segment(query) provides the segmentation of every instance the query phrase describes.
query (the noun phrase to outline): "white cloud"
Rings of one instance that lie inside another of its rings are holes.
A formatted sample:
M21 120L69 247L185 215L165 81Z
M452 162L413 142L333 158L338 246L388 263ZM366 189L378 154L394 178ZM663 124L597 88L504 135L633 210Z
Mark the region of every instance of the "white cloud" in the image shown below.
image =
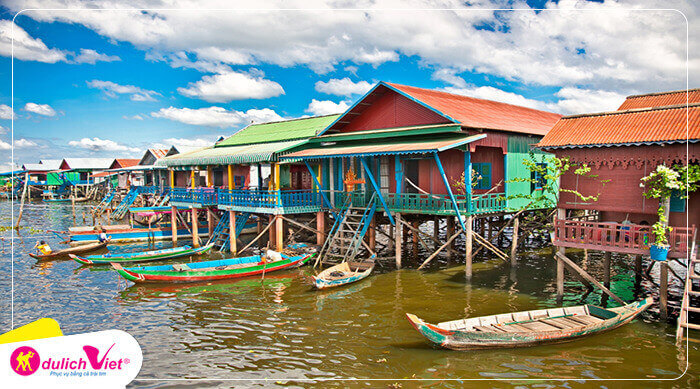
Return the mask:
M369 2L362 3L359 11L332 11L333 7L348 7L344 2L314 2L316 10L288 12L274 8L309 7L309 2L299 0L277 5L267 3L268 10L225 12L216 11L178 12L163 10L129 10L94 12L65 12L53 10L36 10L25 15L39 21L59 21L83 25L115 41L128 42L143 50L171 53L185 52L193 57L185 61L208 71L221 72L221 64L250 64L267 63L286 67L300 64L318 72L328 72L339 66L358 64L378 65L404 56L414 58L422 65L480 73L525 83L560 87L576 85L586 89L620 90L624 92L677 89L685 85L686 24L682 14L673 10L663 11L628 10L636 8L667 8L666 1L648 0L643 3L624 0L599 3L570 0L545 3L548 13L528 9L525 3L515 2L525 10L506 12L468 9L468 4L454 0L445 0L437 6L465 10L427 12L423 10L397 11L390 8L423 8L436 7L436 3L422 0ZM12 11L27 8L114 8L113 1L45 0L6 0L5 4ZM698 16L698 4L684 0L677 5L691 21ZM168 8L194 8L197 4L188 0L168 2ZM503 8L502 0L484 0L475 4L488 8ZM697 51L691 51L690 72L696 72L700 65ZM690 42L697 42L700 29L691 29ZM259 8L259 4L250 1L250 7Z
M165 138L161 143L157 143L152 146L153 148L168 149L172 146L175 146L179 152L186 152L192 150L214 145L215 141L214 139L195 138L194 139L182 138Z
M1 135L5 134L9 132L9 128L5 127L0 125L0 135Z
M363 95L371 89L372 85L366 81L353 82L350 78L346 77L341 79L329 79L327 82L319 81L315 83L315 90L322 93L349 97L353 95Z
M343 101L336 103L332 101L328 100L320 100L312 99L309 105L305 111L310 113L314 115L325 115L341 113L345 111L349 108L349 104Z
M14 58L21 60L42 62L47 63L55 63L61 61L66 61L66 52L56 49L50 49L45 45L41 39L36 39L30 36L26 31L9 20L0 20L0 55L9 57L13 55L12 43L14 38ZM13 33L13 26L14 28L14 36Z
M12 148L11 144L2 140L0 140L0 150L9 150Z
M131 116L124 115L123 118L123 119L130 120L138 120L140 121L145 119L140 115L138 114Z
M246 73L233 71L209 76L205 76L199 81L188 84L187 88L178 88L178 91L182 94L189 97L198 98L210 102L217 102L222 103L234 100L253 99L264 99L285 94L285 92L281 85L273 81L263 78L264 76L262 72L253 69Z
M17 148L25 148L34 147L38 146L38 144L30 140L24 139L26 138L22 138L14 141L14 147Z
M111 140L96 137L92 138L83 138L77 141L70 141L67 143L71 146L87 149L93 151L120 151L137 152L141 150L138 148L130 147L116 142Z
M52 117L56 115L56 112L50 105L46 104L26 103L24 107L25 111L34 113L39 115Z
M219 62L201 59L193 59L184 51L180 51L173 53L164 53L156 51L146 53L145 59L151 61L159 61L168 63L172 68L189 68L197 70L201 72L214 73L223 73L231 71L230 66Z
M96 80L92 80L87 82L88 87L102 90L108 97L117 97L118 94L129 94L132 101L154 101L156 100L154 96L160 96L160 94L154 91L145 89L131 85L121 85L110 81Z
M442 68L437 70L432 74L431 79L436 80L443 81L449 84L453 87L460 88L466 88L467 84L464 79L456 75L457 71L454 69Z
M283 120L276 112L268 108L260 109L251 109L245 112L232 110L227 110L224 108L215 106L197 109L185 108L176 108L171 106L150 114L154 117L167 119L192 125L225 128L253 122L258 123Z
M4 104L0 104L0 119L5 119L9 120L13 118L14 114L12 109L13 108L9 106Z
M109 55L103 54L91 49L81 49L79 54L75 56L72 60L73 63L83 63L94 64L97 62L108 62L119 61L122 59L118 56L114 55Z

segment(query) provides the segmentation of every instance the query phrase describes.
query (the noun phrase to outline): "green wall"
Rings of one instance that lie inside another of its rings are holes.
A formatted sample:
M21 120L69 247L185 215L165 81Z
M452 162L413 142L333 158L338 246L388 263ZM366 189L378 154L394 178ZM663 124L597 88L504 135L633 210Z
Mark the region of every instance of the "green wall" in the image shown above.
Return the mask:
M522 162L530 158L530 151L534 148L530 145L539 141L539 139L525 136L511 136L508 140L508 150L506 171L507 181L517 178L524 178L529 179L531 176L531 170ZM524 195L528 196L532 194L532 187L530 182L507 182L506 187L506 197L510 198L511 196ZM516 198L514 199L509 199L507 205L509 209L521 209L527 205L531 200L523 198ZM550 156L551 154L542 152L538 149L534 149L535 158L538 160L545 155ZM547 194L548 197L554 199L554 194Z

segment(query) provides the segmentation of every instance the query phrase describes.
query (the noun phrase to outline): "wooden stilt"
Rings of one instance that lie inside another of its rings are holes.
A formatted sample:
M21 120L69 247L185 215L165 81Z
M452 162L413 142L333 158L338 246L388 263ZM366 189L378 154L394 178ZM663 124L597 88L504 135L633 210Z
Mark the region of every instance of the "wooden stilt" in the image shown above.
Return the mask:
M455 233L455 221L454 217L450 216L451 217L447 217L447 230L446 237L452 237ZM454 242L449 245L450 248L454 249Z
M432 254L419 266L418 270L422 269L425 266L433 259L444 249L452 243L463 231L460 227L460 229L458 232L454 234L440 247Z
M577 273L583 277L619 303L624 305L626 303L602 284L596 280L572 261L568 258L560 250L555 256L562 261L562 268L564 264L570 268L573 271ZM562 295L563 293L563 281L562 283ZM563 273L562 275L562 281L563 279Z
M439 244L439 226L440 228L439 217L437 216L436 215L433 219L433 235L435 239L435 242L437 248Z
M511 263L512 267L517 265L517 248L518 244L519 222L519 218L516 217L514 221L513 222L513 231L512 236L511 251L510 255Z
M200 243L198 225L198 211L196 208L192 208L191 213L192 236L193 242L193 247L200 247Z
M635 286L636 286L640 285L641 281L643 268L642 263L642 256L640 255L636 255L635 258Z
M666 320L668 316L667 306L668 300L668 263L665 261L659 263L660 267L659 272L660 276L659 283L659 308L660 316L661 320Z
M175 206L171 206L171 215L170 215L172 239L173 246L174 248L177 244L177 209Z
M604 285L608 288L610 287L611 257L611 252L605 252L604 255L604 259L603 263L604 269Z
M394 225L390 224L388 226L388 235L390 236L389 243L389 247L390 249L394 249L396 245L395 242L394 229ZM397 224L399 223L397 222L396 222Z
M316 213L316 229L319 231L316 233L317 245L321 246L324 244L325 238L325 212L321 211L320 211Z
M276 225L275 228L270 228L269 230L269 234L268 241L270 246L274 244L276 241L276 236L275 238L276 232ZM275 220L275 216L269 214L268 219L268 225L270 225L274 224Z
M368 247L373 251L377 250L376 249L376 230L377 226L376 219L376 215L374 215L371 220L368 232L368 240L369 238Z
M565 269L563 260L559 257L565 255L565 247L558 247L557 254L556 252L555 258L557 262L556 273L556 298L559 303L563 300L564 288L564 269Z
M236 212L232 211L229 211L229 249L231 253L236 254L237 252L237 245L236 216Z
M397 269L401 269L402 242L403 237L402 236L402 229L401 224L402 216L399 212L395 214L396 225L395 232L396 232L395 243L395 247L396 265Z
M281 218L276 218L275 233L275 243L276 251L281 251L284 247L284 239L283 241L284 233L284 220Z
M418 222L412 222L412 227L413 227L411 232L412 240L412 253L414 258L417 258L418 254L418 239L419 237L417 232L416 234L416 230L420 227Z
M208 232L208 236L211 237L213 236L213 232L215 227L213 211L209 208L206 208L207 224Z
M466 257L465 274L467 281L470 281L472 277L472 265L473 257L472 259L473 245L473 215L468 215L466 222L466 234L465 253Z

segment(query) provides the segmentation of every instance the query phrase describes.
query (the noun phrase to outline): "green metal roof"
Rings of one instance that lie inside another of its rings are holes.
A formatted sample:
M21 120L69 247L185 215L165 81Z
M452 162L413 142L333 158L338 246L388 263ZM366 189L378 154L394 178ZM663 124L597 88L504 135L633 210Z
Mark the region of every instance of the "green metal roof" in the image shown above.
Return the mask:
M307 142L307 140L289 141L252 144L224 147L209 147L164 158L157 161L156 165L172 167L185 166L216 165L243 164L276 161L279 154L289 149Z
M248 144L267 142L271 142L286 141L300 139L307 139L318 134L341 115L327 115L314 117L258 124L252 124L226 139L218 143L214 148L218 148Z
M311 139L311 142L317 143L335 141L363 140L370 139L393 138L398 137L420 135L426 135L430 136L435 134L454 133L458 134L462 133L460 124L448 123L449 124L425 125L400 127L372 130L356 131L345 133L339 133L324 135Z

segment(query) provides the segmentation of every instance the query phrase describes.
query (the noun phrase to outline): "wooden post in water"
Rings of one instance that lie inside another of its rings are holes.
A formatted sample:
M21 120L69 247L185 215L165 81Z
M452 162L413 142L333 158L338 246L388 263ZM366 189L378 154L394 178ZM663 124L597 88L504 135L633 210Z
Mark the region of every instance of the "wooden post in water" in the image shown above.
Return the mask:
M604 269L604 285L608 288L610 288L611 262L611 252L605 252L604 255L604 259L603 263Z
M668 316L667 308L668 296L668 265L667 260L659 263L660 266L659 271L660 276L659 283L659 306L660 316L661 320L666 320Z
M418 253L418 234L413 230L411 231L412 241L412 249L413 257L417 259ZM412 222L412 225L414 229L418 229L420 225L418 222Z
M636 286L640 285L641 281L643 268L642 265L642 255L636 255L635 258L635 286Z
M448 238L454 235L455 233L455 221L454 217L450 216L449 215L446 219L447 225L447 229L446 238ZM449 247L453 249L455 246L454 247L454 242L450 243ZM449 256L452 256L452 252L450 252Z
M513 227L512 240L510 258L511 256L511 265L516 267L517 263L517 249L518 243L519 223L519 219L517 216L513 222Z
M557 276L556 283L556 294L557 302L560 303L563 301L564 287L564 277L565 265L563 261L558 256L554 256L557 262L557 267L556 272ZM566 210L562 208L558 208L556 216L557 220L562 220L566 218ZM566 251L564 247L560 246L555 248L557 252L564 256Z
M467 217L466 224L466 228L465 235L466 233L465 253L466 257L465 274L467 281L470 281L472 277L472 265L473 257L472 259L473 247L473 217L471 214Z
M268 239L269 245L275 244L273 243L276 242L276 228L269 228L268 235ZM269 215L268 218L268 225L272 225L275 221L275 217L273 215Z
M373 215L372 219L370 220L370 224L368 232L369 243L368 244L370 250L375 251L376 249L376 230L377 226L376 219L376 215Z
M402 242L402 235L401 214L396 212L395 217L396 226L395 231L396 235L395 236L395 245L396 265L397 269L401 269Z
M232 211L228 211L229 213L229 249L231 253L236 254L237 252L237 241L236 236L237 238L236 225L236 212Z
M439 245L437 239L439 239L439 226L440 226L439 222L439 218L438 216L434 216L433 221L433 234L436 239L435 243L437 248Z
M72 215L73 222L73 226L77 225L76 224L75 204L75 196L73 193L71 196Z
M282 251L284 247L283 232L284 234L284 220L280 217L276 217L275 220L276 225L275 226L276 229L275 234L275 239L276 237L275 243L276 251Z
M390 237L394 237L394 227L393 225L389 223L388 226L388 234ZM394 249L395 247L395 240L390 238L388 243L390 249Z
M208 237L210 238L212 237L215 226L214 225L214 219L213 212L208 206L206 209L207 215L206 213L207 217Z
M316 235L317 243L317 245L321 246L324 244L325 236L325 213L326 212L320 211L316 213L316 228L318 231Z
M191 210L191 217L192 231L193 247L198 248L196 247L200 247L199 237L198 224L198 211L194 206Z
M177 243L177 209L175 205L171 206L171 213L170 217L171 225L171 230L173 247L176 247Z

